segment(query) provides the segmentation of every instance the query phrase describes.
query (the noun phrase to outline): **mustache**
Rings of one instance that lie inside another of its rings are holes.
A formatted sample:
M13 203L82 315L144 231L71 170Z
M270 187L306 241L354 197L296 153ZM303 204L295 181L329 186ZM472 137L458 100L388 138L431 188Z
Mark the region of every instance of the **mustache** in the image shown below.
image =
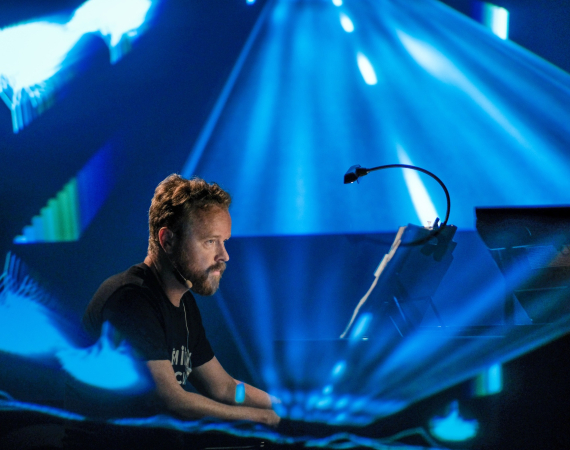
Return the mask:
M226 263L223 261L221 261L217 263L208 268L207 271L209 273L213 271L219 271L221 276L226 268Z

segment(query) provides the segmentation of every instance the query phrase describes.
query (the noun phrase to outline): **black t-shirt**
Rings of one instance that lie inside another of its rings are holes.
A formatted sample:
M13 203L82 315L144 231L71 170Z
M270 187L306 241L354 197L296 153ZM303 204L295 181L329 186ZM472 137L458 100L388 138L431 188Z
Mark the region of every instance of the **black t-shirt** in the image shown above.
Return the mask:
M115 345L124 339L129 343L137 357L142 361L157 360L167 360L171 362L178 381L185 388L187 383L187 376L193 367L197 367L211 360L214 354L206 336L197 304L190 291L184 294L179 307L175 307L168 299L154 274L147 265L141 263L106 280L97 291L88 306L83 319L83 326L95 341L99 339L103 323L108 321L115 330ZM160 412L152 396L129 396L86 386L72 380L67 383L66 400L70 400L71 409L92 417L139 417L152 415Z
M213 358L214 354L207 339L197 304L190 291L184 294L179 307L175 307L169 300L149 267L142 263L106 280L97 291L88 306L83 319L83 324L88 333L95 339L100 335L102 325L106 320L119 332L119 336L126 339L142 360L171 360L179 384L186 385L185 373L187 364L189 369L200 366ZM187 356L190 352L189 362Z

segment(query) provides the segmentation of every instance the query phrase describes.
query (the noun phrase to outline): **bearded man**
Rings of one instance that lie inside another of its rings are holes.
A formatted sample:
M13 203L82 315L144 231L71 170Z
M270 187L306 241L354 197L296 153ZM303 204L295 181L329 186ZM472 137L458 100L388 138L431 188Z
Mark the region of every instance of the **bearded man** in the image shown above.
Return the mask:
M250 385L245 385L245 398L236 400L236 389L239 383L226 372L216 358L206 336L198 307L191 291L206 296L215 294L229 258L225 245L231 234L230 195L214 183L210 184L199 178L187 180L174 173L161 182L156 188L149 212L149 239L148 252L144 262L106 280L97 291L88 306L83 319L84 328L96 339L100 334L104 323L109 322L120 337L128 342L140 358L145 361L155 386L152 398L136 404L136 410L128 411L129 405L112 405L111 409L92 410L94 416L110 416L137 417L168 413L180 418L195 419L210 417L226 420L248 420L276 427L280 420L272 409L272 402L268 394ZM197 392L187 390L190 382ZM125 406L118 412L117 406Z

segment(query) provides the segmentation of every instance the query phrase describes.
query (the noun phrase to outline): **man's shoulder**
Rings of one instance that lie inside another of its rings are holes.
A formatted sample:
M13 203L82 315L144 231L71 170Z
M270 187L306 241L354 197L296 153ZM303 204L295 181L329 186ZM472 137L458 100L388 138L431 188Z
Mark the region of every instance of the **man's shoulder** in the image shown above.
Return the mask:
M94 337L99 335L102 322L102 312L109 300L119 298L127 293L129 296L138 295L142 299L153 298L153 276L151 270L144 263L140 263L131 267L123 272L116 274L106 279L99 287L88 305L83 318L83 327Z
M102 305L117 292L126 289L133 290L139 290L143 291L149 289L150 278L152 274L149 268L142 263L130 267L130 268L120 273L114 275L106 279L100 286L95 293L88 307L88 309L91 305L99 303Z
M124 271L111 276L104 281L101 286L108 285L118 285L125 284L142 285L148 279L151 274L150 268L143 263L139 263L130 267Z

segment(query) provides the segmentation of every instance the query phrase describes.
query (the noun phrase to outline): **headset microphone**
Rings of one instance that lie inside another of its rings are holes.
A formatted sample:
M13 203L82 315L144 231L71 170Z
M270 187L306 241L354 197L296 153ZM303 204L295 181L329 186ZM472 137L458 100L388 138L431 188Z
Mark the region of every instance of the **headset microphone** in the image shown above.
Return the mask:
M169 261L175 272L175 277L177 274L177 277L181 283L182 284L189 290L191 289L193 285L192 282L183 276L180 271L171 259L167 253L159 240L157 240L164 253Z
M185 278L171 261L172 264L174 268L180 277L183 281L183 283L187 288L189 290L191 289L193 285L191 281Z
M191 289L193 285L191 281L184 277L180 271L174 263L168 256L165 251L166 255L175 272L175 277L177 274L178 281L185 285L185 287L189 290Z

